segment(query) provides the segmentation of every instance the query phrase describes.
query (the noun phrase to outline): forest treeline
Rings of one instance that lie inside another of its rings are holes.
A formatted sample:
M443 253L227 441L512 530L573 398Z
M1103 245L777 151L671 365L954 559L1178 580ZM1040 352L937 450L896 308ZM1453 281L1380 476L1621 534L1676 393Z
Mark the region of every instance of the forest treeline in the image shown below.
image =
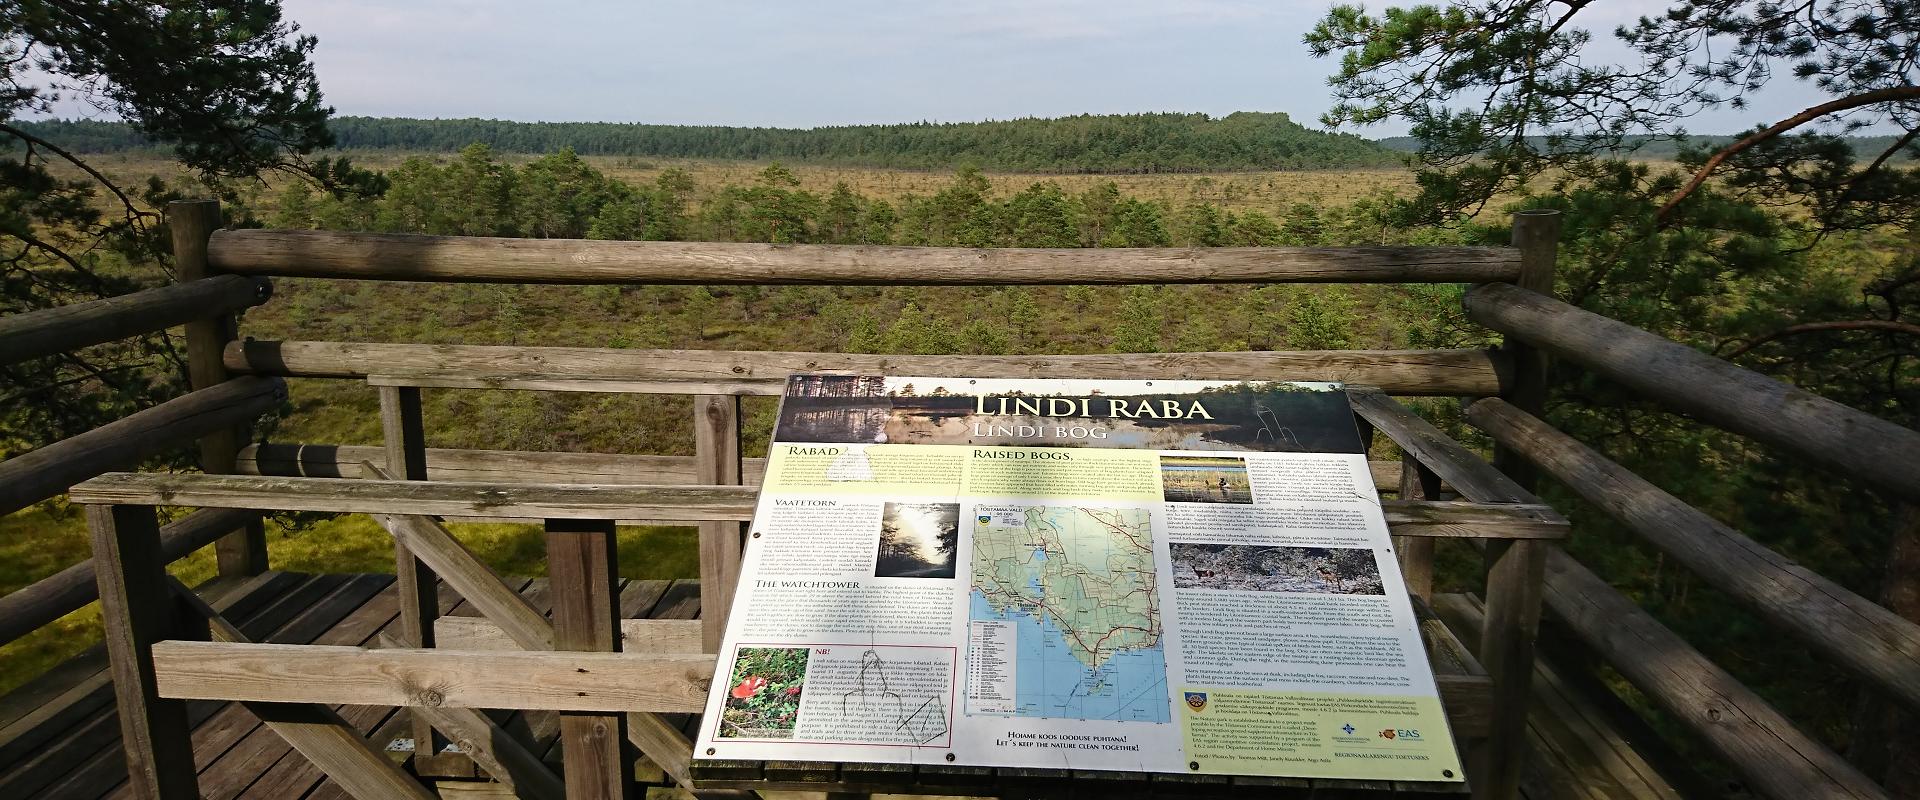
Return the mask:
M1402 166L1404 157L1360 136L1315 130L1294 123L1286 113L1240 112L1217 118L1201 114L1166 113L1035 118L1002 121L838 126L799 129L577 122L521 122L497 120L335 117L328 124L338 148L454 152L472 143L483 143L500 152L543 154L567 148L584 155L771 161L905 169L948 169L965 163L990 171L1069 173L1127 173L1331 169ZM24 130L78 152L114 152L147 148L151 144L134 128L112 122L51 120L21 123Z
M1009 196L997 197L979 168L963 167L938 191L891 201L862 194L842 181L823 193L802 189L797 175L777 162L759 171L751 184L710 187L696 207L694 178L682 169L665 169L650 184L634 185L607 175L567 148L519 166L504 161L486 144L471 144L449 160L414 156L386 175L391 187L381 196L331 195L295 181L283 189L267 222L277 227L505 237L998 247L1119 247L1316 245L1328 239L1326 209L1307 203L1293 204L1277 218L1256 210L1230 211L1210 202L1167 203L1126 196L1110 181L1073 193L1050 181L1036 181Z

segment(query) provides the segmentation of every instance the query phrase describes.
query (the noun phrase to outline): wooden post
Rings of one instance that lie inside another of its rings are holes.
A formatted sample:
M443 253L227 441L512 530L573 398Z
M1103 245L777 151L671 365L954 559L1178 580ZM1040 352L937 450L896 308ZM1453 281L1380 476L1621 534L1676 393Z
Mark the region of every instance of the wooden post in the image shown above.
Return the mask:
M1526 734L1535 648L1542 601L1543 578L1548 546L1544 541L1517 540L1488 540L1484 554L1486 561L1486 612L1477 654L1494 683L1491 722L1484 769L1475 784L1475 798L1518 799L1521 774L1528 747Z
M702 522L699 528L702 627L705 652L718 654L739 576L744 530L740 522ZM696 460L696 483L712 485L738 485L742 483L742 457L740 445L740 397L731 395L703 395L694 397Z
M555 650L614 652L622 650L618 622L618 585L614 522L610 520L547 519L546 538L553 612ZM564 776L569 800L621 800L628 795L632 770L626 743L624 714L562 711L560 724Z
M1559 212L1554 210L1534 210L1515 213L1512 224L1512 244L1521 254L1521 273L1515 285L1548 296L1554 296L1557 249L1562 223ZM1547 393L1548 354L1509 335L1503 348L1512 356L1512 388L1503 396L1513 405L1535 416L1543 416ZM1537 475L1533 467L1508 448L1495 446L1493 464L1527 491L1535 491Z
M91 536L107 647L130 783L134 796L143 800L192 800L199 797L186 702L159 698L152 657L152 645L176 631L176 605L168 581L155 512L151 506L87 506L86 512Z
M400 480L426 480L426 452L420 390L416 387L378 387L382 427L389 473ZM405 647L426 648L434 646L433 631L438 609L437 575L396 537L394 545L396 562L397 590L401 609L399 638ZM423 774L436 773L430 766L445 742L434 731L426 717L409 711L411 732L414 743L414 770Z
M218 200L187 200L170 202L167 208L177 282L185 283L209 277L213 274L208 262L208 239L222 224ZM225 314L186 323L184 334L191 389L202 390L226 381L230 377L222 356L227 343L237 339L237 321L232 314ZM216 552L220 576L243 576L259 574L269 567L263 522L257 518L239 530L217 541ZM213 432L200 439L200 467L209 474L234 474L237 454L247 437L246 427Z
M1413 536L1395 536L1394 544L1403 578L1410 593L1430 603L1432 599L1432 590L1436 541L1433 537ZM1408 454L1402 454L1402 471L1399 486L1399 500L1438 500L1441 483L1440 477Z

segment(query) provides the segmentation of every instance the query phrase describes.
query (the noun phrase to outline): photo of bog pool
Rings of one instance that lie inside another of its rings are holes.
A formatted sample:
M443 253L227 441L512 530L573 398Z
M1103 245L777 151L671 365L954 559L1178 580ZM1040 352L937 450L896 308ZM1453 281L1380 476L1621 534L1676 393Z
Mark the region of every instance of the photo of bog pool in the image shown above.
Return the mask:
M982 506L974 508L969 617L975 622L997 622L1012 625L1014 696L1010 716L1155 722L1170 722L1164 649L1148 509L1069 506Z

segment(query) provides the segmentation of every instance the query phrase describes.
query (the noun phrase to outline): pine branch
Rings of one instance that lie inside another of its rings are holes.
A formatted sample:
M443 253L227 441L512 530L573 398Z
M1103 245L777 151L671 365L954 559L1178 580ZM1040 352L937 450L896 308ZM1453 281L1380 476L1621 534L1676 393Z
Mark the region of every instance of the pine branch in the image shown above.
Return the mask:
M1875 104L1920 99L1920 86L1898 86L1866 92L1837 99L1808 108L1765 129L1749 135L1714 154L1696 171L1688 183L1656 213L1656 221L1664 221L1674 208L1701 185L1719 165L1737 154L1807 123L1831 114Z
M1831 331L1857 331L1868 330L1907 334L1911 336L1920 337L1920 325L1894 320L1869 319L1796 324L1752 340L1725 356L1724 360L1731 361L1764 344L1787 337L1809 333Z

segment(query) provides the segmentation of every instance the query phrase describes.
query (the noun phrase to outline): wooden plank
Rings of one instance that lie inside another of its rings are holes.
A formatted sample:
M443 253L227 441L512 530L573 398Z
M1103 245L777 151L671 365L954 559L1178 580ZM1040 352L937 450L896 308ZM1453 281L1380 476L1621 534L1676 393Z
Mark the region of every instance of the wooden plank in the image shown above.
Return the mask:
M98 588L92 560L85 560L0 598L0 643L11 641L86 605L97 598ZM258 518L257 512L232 509L208 509L194 512L160 528L160 558L171 563L212 542L221 536Z
M344 795L338 784L331 781L311 762L296 755L288 755L280 760L241 795L242 800L275 800L311 792L309 796ZM320 645L364 646L372 642L378 635L398 631L399 598L395 586L379 595L358 614L312 643ZM392 709L374 706L334 706L355 729L366 732L369 743L383 750L388 760L404 765L412 751L394 752L388 746L395 738L402 738L412 720ZM466 604L450 592L441 592L439 610L442 616L456 611Z
M290 731L268 719L276 709L236 703L221 709L195 731L195 759L204 767L200 774L201 797L210 800L228 800L246 789L291 748L318 747L343 764L358 769L365 759L352 753L336 755L338 735L318 728L327 718L290 705L282 709L292 719ZM323 635L391 583L389 576L371 575L325 576L338 579L337 590L314 602L297 605L297 615L266 638L285 644L305 643ZM254 639L185 587L174 582L174 594L208 620L213 640L226 642L250 642ZM367 778L367 786L381 787L398 780L411 784L413 780L393 769L394 775ZM222 739L238 744L223 746Z
M426 452L428 481L464 482L626 484L633 485L675 485L699 483L694 457L558 452L449 449L429 448ZM384 449L370 446L312 444L266 444L246 447L240 454L239 469L242 474L295 477L366 478L360 462L383 458ZM765 458L743 459L743 484L758 485L764 473Z
M527 748L480 711L466 708L424 705L411 709L439 730L444 731L455 744L496 780L512 789L512 795L530 800L563 800L566 794L565 785ZM382 635L377 640L383 648L401 647L400 641L390 635Z
M1519 255L1507 248L1376 246L1335 248L1255 247L1046 249L560 240L260 229L216 232L209 247L210 262L221 270L242 274L414 281L518 283L946 285L1337 282L1387 282L1475 283L1519 277Z
M15 717L4 731L6 769L0 773L0 797L35 796L63 776L103 778L107 787L123 781L126 774L114 704L114 691L104 643L71 663L79 663L88 675L57 696L33 706L28 713ZM213 602L237 615L251 615L293 587L310 582L308 576L285 573L269 573L245 578L217 579L208 586ZM8 695L8 700L34 700L19 693L48 688L31 683ZM48 793L56 797L69 793L62 789Z
M140 800L193 800L199 796L191 759L190 729L184 704L159 694L151 651L156 643L175 634L177 624L160 547L159 528L153 508L140 506L89 506L86 511L99 578L103 624L130 780Z
M0 317L0 366L76 350L111 341L158 332L199 319L228 314L266 302L271 295L271 283L267 279L222 275L96 300Z
M129 468L180 443L251 421L276 407L285 396L284 382L278 379L246 377L178 397L91 430L39 448L0 463L0 514L7 514L67 490L69 486L108 471Z
M695 486L597 486L570 484L489 484L458 482L354 480L185 474L110 473L73 487L69 496L82 503L164 503L197 506L380 514L405 509L419 515L565 518L570 519L751 520L757 493L753 487ZM1444 501L1384 501L1383 512L1394 535L1487 538L1562 538L1566 531L1565 521L1548 507L1517 504L1502 505Z
M445 528L429 517L400 514L375 514L375 518L407 552L430 568L430 575L437 575L524 649L543 650L552 648L552 627L541 613ZM390 480L392 476L375 464L366 462L362 469L382 480ZM437 625L437 621L422 619L422 625Z
M391 513L402 509L419 515L563 518L578 519L751 520L756 490L750 487L613 486L534 484L513 485L424 481L392 481L141 473L111 473L75 486L70 496L83 503L116 503L125 497L165 498L159 502L204 507L262 508L349 513Z
M463 482L664 485L699 484L694 457L558 452L449 449L427 449L427 480ZM369 446L316 444L260 444L241 449L238 464L238 474L295 477L364 478L360 463L383 458L384 448ZM1370 461L1369 472L1377 490L1395 492L1400 471L1399 461ZM742 458L742 484L758 487L764 474L765 458Z
M1512 220L1512 242L1521 259L1519 276L1512 283L1527 291L1551 298L1554 294L1558 241L1562 225L1558 210L1530 210L1516 213ZM1537 348L1524 338L1508 338L1501 348L1512 357L1512 382L1501 396L1531 414L1543 415L1547 396L1548 364L1547 352ZM1494 465L1529 491L1536 484L1536 477L1530 465L1507 449L1495 446Z
M694 654L706 652L702 643L702 624L697 620L622 619L620 623L623 652ZM490 651L526 649L497 624L487 619L458 617L443 617L436 620L436 645L449 649Z
M425 481L425 440L421 392L415 388L383 387L378 390L381 426L389 473L377 475L381 480ZM433 620L439 603L435 594L438 582L433 570L412 552L405 536L396 533L394 547L395 565L401 607L399 639L409 647L433 647ZM410 731L415 744L416 772L432 772L425 761L440 754L444 742L423 718L404 710L410 717ZM376 520L384 521L392 518L377 514Z
M224 358L234 371L293 377L369 378L371 373L411 380L427 378L487 381L611 381L765 385L767 393L777 393L788 374L799 372L843 372L939 377L965 377L1130 379L1145 375L1167 379L1264 380L1322 380L1374 387L1394 395L1489 396L1502 392L1508 356L1483 349L1431 350L1217 352L1191 353L988 356L972 355L911 355L804 352L727 351L287 341L247 341L230 344Z
M744 528L738 521L702 522L699 528L699 551L703 636L706 652L718 654L740 574ZM694 398L694 423L696 458L696 479L704 485L738 485L742 484L741 413L739 397L704 395Z
M215 271L208 262L208 238L222 225L220 204L214 200L183 200L171 202L166 206L176 281L193 282L214 277ZM233 377L222 360L225 345L238 339L236 316L230 312L205 316L184 324L184 340L190 387L197 392L224 385ZM219 574L226 575L252 575L268 569L268 557L263 524L257 519L216 543ZM198 432L201 469L209 474L232 473L236 452L246 439L253 419L231 420L223 427Z
M271 702L330 702L363 705L417 705L429 703L458 707L699 713L714 671L713 658L700 654L578 653L430 650L367 650L355 647L256 644L243 646L207 642L167 641L153 647L161 697L257 700ZM1473 676L1442 676L1439 681L1442 698L1457 729L1483 730L1489 681Z
M1920 450L1920 432L1913 431L1631 326L1512 285L1494 284L1474 288L1465 299L1469 317L1477 322L1521 338L1559 358L1574 362L1681 413L1784 451L1911 500L1920 498L1920 460L1911 456Z
M1548 543L1524 540L1488 541L1485 549L1487 609L1476 652L1493 681L1492 716L1483 770L1475 777L1475 796L1494 798L1517 798L1525 756L1535 649L1541 606L1542 578Z
M1806 734L1768 703L1564 552L1550 551L1546 560L1545 600L1555 616L1620 674L1695 734L1758 795L1779 800L1844 797L1883 798L1886 792L1837 755Z
M615 612L619 595L614 523L610 520L552 519L546 523L546 542L553 607L553 648L557 651L588 651L596 655L617 654L622 646ZM631 793L632 766L625 751L626 721L623 715L562 710L559 730L566 752L564 768L568 800L615 800ZM551 657L561 661L578 655L554 653ZM585 667L576 667L579 673L589 673Z
M365 383L378 387L398 386L427 388L472 389L631 394L715 395L735 397L748 396L778 396L784 387L781 382L771 380L720 382L566 379L554 379L531 376L511 377L489 377L426 375L417 376L376 374L368 377Z
M1540 500L1472 451L1459 444L1396 400L1376 390L1349 388L1347 394L1355 411L1384 433L1409 456L1463 496L1471 500L1484 503L1540 504ZM1437 500L1438 484L1423 488L1422 496Z
M1473 404L1467 411L1468 420L1534 463L1703 579L1891 696L1914 708L1920 708L1920 626L1771 550L1664 491L1547 424L1495 398Z
M1559 670L1543 660L1536 661L1533 700L1537 713L1530 715L1531 739L1536 754L1529 764L1531 775L1523 785L1523 793L1530 797L1558 794L1592 800L1678 800L1683 796L1635 747L1601 710L1567 686ZM1463 631L1477 631L1483 627L1483 612L1471 596L1447 593L1436 598L1435 609L1452 626Z
M227 800L242 792L289 750L287 741L262 725L251 711L235 703L221 709L195 730L195 760L200 769L200 792L208 800ZM392 582L389 576L359 575L342 577L338 588L320 599L301 605L298 615L264 639L283 644L303 644L314 640L352 613ZM216 633L215 639L229 640Z
M1392 540L1404 582L1412 596L1423 599L1431 598L1433 580L1436 539L1432 537L1394 536ZM1439 478L1414 459L1409 458L1403 461L1403 470L1398 489L1399 499L1404 500L1433 499L1438 493Z

